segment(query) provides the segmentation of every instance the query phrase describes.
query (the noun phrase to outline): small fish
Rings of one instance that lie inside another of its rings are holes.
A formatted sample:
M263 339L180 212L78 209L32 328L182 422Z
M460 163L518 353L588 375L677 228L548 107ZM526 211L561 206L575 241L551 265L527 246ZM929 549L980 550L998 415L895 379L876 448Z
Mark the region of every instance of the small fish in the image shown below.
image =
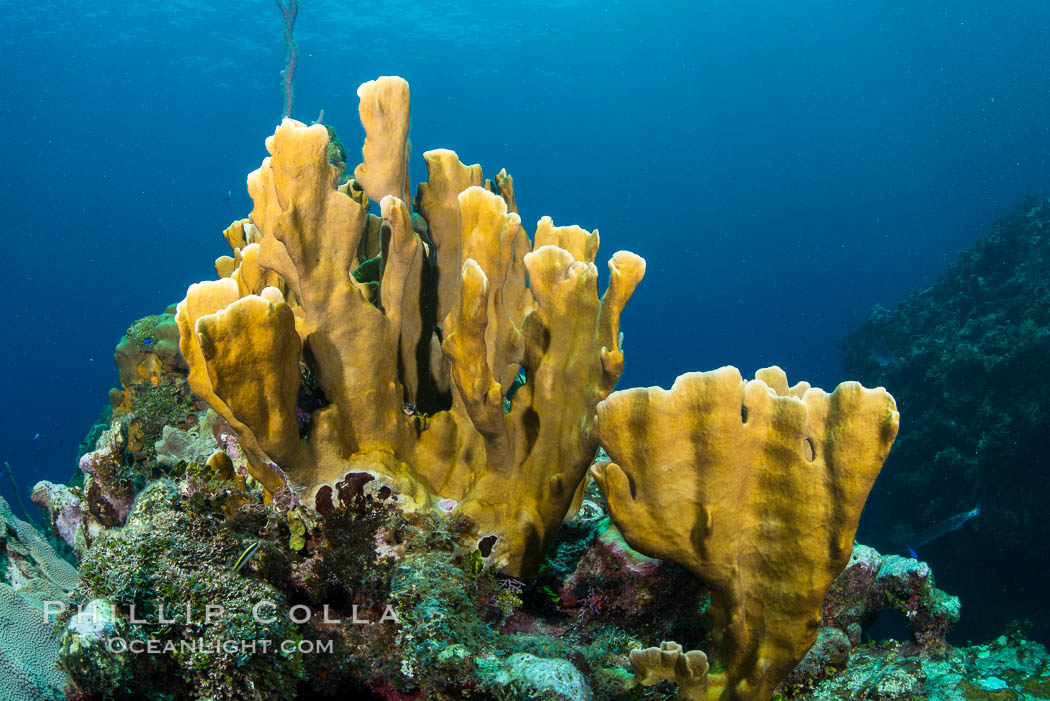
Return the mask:
M225 198L225 204L229 204L232 194L232 188L229 188L227 192Z
M512 381L511 385L506 394L504 395L506 400L512 399L519 388L524 385L527 381L526 373L524 368L521 368Z
M35 434L32 439L33 441L37 440L40 436L40 433L35 433Z
M915 550L909 546L907 549L910 557L914 559L919 559L919 557Z
M147 337L142 340L142 343L147 345L152 343L153 341L152 337Z
M239 572L251 559L259 549L260 543L257 541L249 545L241 554L234 563L232 568L232 572L235 573Z
M954 515L914 535L909 546L909 551L914 553L913 548L921 547L949 533L957 530L969 520L980 515L981 511L979 506L969 511Z

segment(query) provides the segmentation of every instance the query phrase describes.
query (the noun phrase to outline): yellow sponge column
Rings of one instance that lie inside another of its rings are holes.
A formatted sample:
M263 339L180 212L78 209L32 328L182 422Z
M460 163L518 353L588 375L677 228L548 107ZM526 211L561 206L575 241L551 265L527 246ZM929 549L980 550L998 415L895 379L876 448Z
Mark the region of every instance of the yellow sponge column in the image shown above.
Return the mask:
M779 367L759 371L759 379L744 381L736 368L724 367L719 370L681 375L669 391L654 387L616 391L598 405L598 436L612 461L596 465L591 472L608 498L611 515L630 546L644 554L681 563L713 588L709 613L714 624L716 657L725 672L709 675L712 698L746 700L768 699L777 683L799 662L815 641L825 590L847 563L862 507L897 433L900 418L893 398L883 389L867 389L854 382L841 383L832 394L801 384L791 388Z
M410 95L408 82L398 76L383 76L375 80L363 83L358 89L360 119L367 135L362 151L364 162L356 167L354 177L372 201L381 202L384 197L391 195L409 203L409 157Z

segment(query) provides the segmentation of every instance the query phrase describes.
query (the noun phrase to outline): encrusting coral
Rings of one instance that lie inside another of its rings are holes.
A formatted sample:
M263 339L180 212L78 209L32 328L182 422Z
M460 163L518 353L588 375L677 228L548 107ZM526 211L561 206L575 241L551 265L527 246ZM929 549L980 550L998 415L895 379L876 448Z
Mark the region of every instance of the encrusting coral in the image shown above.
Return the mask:
M366 132L365 161L355 171L357 179L335 188L341 169L329 162L330 130L286 119L266 142L270 155L247 181L255 205L250 219L226 230L235 255L216 264L223 279L191 286L176 315L191 388L230 424L248 453L251 473L272 493L289 484L305 504L325 512L337 497L337 485L352 473L368 473L413 504L453 509L473 519L482 554L514 576L533 572L576 496L597 446L593 407L611 391L624 366L618 338L620 312L644 273L644 260L624 250L611 257L609 289L599 300L595 265L598 234L541 220L531 245L517 213L510 176L482 183L480 166L465 167L451 150L424 153L430 180L420 185L414 214L408 201L408 85L400 78L384 77L360 87L361 115ZM324 400L299 427L301 362L316 381ZM369 199L380 205L381 220L368 213ZM508 412L503 403L513 386L516 390ZM524 369L525 385L515 386L519 369Z
M599 435L612 462L597 463L591 471L608 499L611 516L630 545L644 554L681 563L713 588L709 613L714 627L716 658L725 672L710 675L711 696L723 699L768 699L777 683L801 660L816 638L825 591L848 561L862 506L896 435L899 417L893 398L883 389L868 390L853 382L842 383L831 395L804 382L789 388L784 372L776 367L760 370L753 381L744 381L734 367L680 376L670 390L637 388L613 393L598 405Z
M111 403L115 408L125 401L127 392L133 385L143 382L151 382L155 385L165 376L182 374L185 370L185 364L179 352L179 330L174 321L174 309L170 308L162 314L149 316L138 320L129 327L115 349L115 358L123 389L111 391Z
M122 383L127 385L150 378L163 372L176 372L185 368L178 346L179 332L174 320L174 309L169 308L162 314L145 317L136 321L127 330L115 349L115 358Z

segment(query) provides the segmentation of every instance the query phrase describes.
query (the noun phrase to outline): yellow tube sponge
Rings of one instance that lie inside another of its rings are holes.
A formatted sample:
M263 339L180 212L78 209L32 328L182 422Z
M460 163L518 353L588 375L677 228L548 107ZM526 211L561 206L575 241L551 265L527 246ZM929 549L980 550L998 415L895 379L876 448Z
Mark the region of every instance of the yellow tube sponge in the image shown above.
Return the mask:
M295 408L299 382L298 364L301 346L290 307L281 300L274 303L260 295L248 295L214 313L200 317L195 324L196 340L208 370L209 381L215 393L221 397L239 421L250 429L264 452L277 463L293 458L298 436Z
M473 186L481 186L484 180L480 165L467 166L461 163L456 153L447 149L435 149L423 153L429 176L428 181L419 184L416 207L428 223L430 237L435 247L435 260L437 269L457 271L462 263L460 247L461 237L460 205L459 194ZM437 282L436 318L440 323L450 311L458 293L458 275L443 275Z
M597 447L594 406L610 392L623 367L619 343L619 313L644 273L644 260L623 250L612 257L609 290L599 299L595 263L598 233L541 221L535 251L517 213L509 175L497 176L497 192L485 187L480 166L464 166L453 151L427 151L428 182L420 184L414 203L407 198L408 85L399 79L382 78L360 88L366 141L356 179L336 188L340 170L328 162L330 130L285 119L266 143L270 155L247 179L254 205L249 222L236 222L224 233L235 255L217 265L223 280L191 286L178 314L183 352L190 365L190 387L222 416L237 433L255 471L272 492L286 482L304 505L324 510L338 507L340 487L352 473L366 473L393 491L405 507L453 509L473 519L475 543L487 561L517 577L534 573L582 482ZM381 218L368 213L369 198L379 202ZM296 407L300 390L310 399ZM300 388L301 372L312 380Z
M494 313L507 315L502 305L490 305L499 289L471 258L464 265L459 309L446 322L452 330L443 345L451 361L456 392L452 412L456 416L461 401L477 432L484 438L487 466L473 471L469 489L462 478L450 482L454 494L464 490L462 510L477 522L479 533L497 536L495 553L509 571L530 575L552 540L584 477L597 445L593 407L603 396L608 380L605 353L618 353L617 339L603 333L602 317L618 318L624 302L644 274L644 260L623 251L613 256L627 273L612 279L605 297L598 299L596 265L575 259L569 250L546 244L523 257L536 307L525 319L521 334L528 382L518 390L508 414L503 415L501 397L506 388L500 383L496 367L478 358L495 357L497 367L503 356L490 354Z
M716 657L726 671L710 678L716 698L740 700L768 699L777 683L799 662L816 639L824 592L848 561L862 507L896 435L900 418L893 399L883 388L869 390L854 382L841 383L832 394L801 384L789 389L783 371L775 367L758 372L759 379L745 382L733 366L715 371L681 375L670 389L638 388L613 393L598 405L599 437L612 462L595 465L591 472L607 497L612 517L630 545L644 554L680 563L713 587L709 613L714 624Z
M284 486L283 479L269 464L291 459L297 447L298 435L295 408L299 382L298 358L302 348L292 313L277 288L267 288L259 295L240 297L237 282L229 277L218 281L193 284L177 309L176 318L180 333L180 348L190 367L189 384L194 393L209 404L237 433L248 454L250 473L272 493Z
M344 429L340 434L348 452L373 448L388 450L397 443L398 419L403 404L398 384L396 347L399 331L384 313L370 302L368 287L350 275L366 220L366 207L332 187L338 171L327 162L328 130L322 125L307 126L287 119L266 142L272 156L248 177L248 190L256 204L250 217L262 234L259 263L287 280L303 311L303 333L314 362L314 376L339 413Z
M372 201L379 202L390 194L405 202L409 202L409 152L410 100L408 83L402 78L394 76L383 76L375 80L364 83L358 89L360 118L366 134L363 150L364 162L355 168L354 177Z

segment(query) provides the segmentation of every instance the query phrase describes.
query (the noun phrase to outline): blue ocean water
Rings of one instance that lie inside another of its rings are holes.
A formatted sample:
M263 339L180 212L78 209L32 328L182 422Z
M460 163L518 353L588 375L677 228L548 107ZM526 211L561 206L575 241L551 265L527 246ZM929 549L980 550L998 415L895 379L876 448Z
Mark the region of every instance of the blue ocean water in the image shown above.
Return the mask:
M360 3L302 0L295 30L300 50L293 116L308 123L323 112L355 157L361 142L355 87L381 74L408 78L413 95L413 183L425 178L421 152L447 146L491 175L504 166L512 175L527 230L542 216L601 230L601 261L622 247L645 256L649 269L623 319L627 367L619 387L670 383L682 372L735 364L746 373L776 362L790 375L830 389L843 378L837 340L863 322L874 303L891 307L933 278L1027 194L1050 194L1050 78L1044 44L1050 6L1041 1L813 2L537 2L475 5L448 1ZM9 461L24 492L38 479L67 480L75 468L75 449L117 381L112 348L130 322L181 299L189 282L215 277L211 261L228 252L220 230L251 209L243 181L265 155L263 144L282 114L283 20L274 2L119 2L70 0L21 3L0 0L4 18L0 55L5 80L0 95L0 194L6 299L1 319L0 388L6 404L0 432L0 459Z

